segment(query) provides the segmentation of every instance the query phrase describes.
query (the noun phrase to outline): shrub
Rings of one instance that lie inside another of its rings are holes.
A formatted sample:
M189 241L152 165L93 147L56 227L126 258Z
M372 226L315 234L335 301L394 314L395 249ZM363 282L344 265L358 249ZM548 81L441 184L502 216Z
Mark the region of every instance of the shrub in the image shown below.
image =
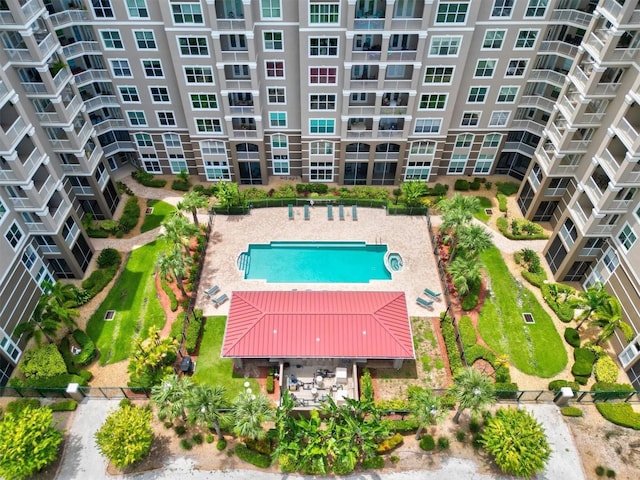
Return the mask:
M183 450L191 450L193 446L189 440L187 439L181 439L180 441L180 445Z
M77 376L81 378L82 382L79 384L84 385L85 385L93 378L93 374L88 370L82 370L77 373Z
M517 193L520 187L520 184L513 182L496 182L497 191L506 196L509 196Z
M454 186L454 190L457 191L467 191L470 189L470 185L468 181L464 179L459 179L455 181Z
M600 382L596 382L591 388L593 395L594 401L604 401L612 399L623 399L629 396L630 393L636 390L629 384L610 383Z
M459 332L461 337L462 343L465 348L466 349L471 347L477 343L477 336L476 331L469 316L465 315L461 317L458 326Z
M97 259L97 264L99 268L104 268L115 265L120 265L121 259L121 254L116 249L112 248L106 248L102 250Z
M194 354L196 351L200 335L202 328L202 319L194 315L190 320L185 333L185 348L189 354Z
M186 192L190 190L191 186L191 184L188 180L176 179L172 182L171 188L173 189L173 190Z
M513 382L511 383L495 383L494 387L496 392L496 397L502 399L516 398L518 390L518 384Z
M461 302L461 306L464 311L470 311L475 309L478 304L479 298L479 291L480 283L478 282L477 284L472 286L470 290L464 297Z
M122 231L126 233L132 230L137 225L140 215L140 208L137 197L130 197L127 201L124 208L123 213L119 221Z
M580 386L578 383L560 379L561 380L553 380L548 384L548 388L550 391L559 392L561 388L566 387L570 387L575 394L580 391Z
M415 419L400 420L398 419L384 419L383 424L392 432L404 434L415 433L419 427L419 422Z
M275 375L271 374L267 376L266 381L266 389L267 393L271 394L274 393L275 389L275 383L274 376Z
M302 194L307 194L316 193L320 195L325 195L328 191L328 185L320 183L312 183L308 184L297 184L296 189L297 193Z
M575 375L574 373L574 379L576 383L583 386L587 384L590 378L590 374L589 376Z
M81 350L78 354L73 356L73 363L77 366L86 366L92 362L96 354L96 349L95 344L87 334L82 329L77 329L72 332L72 337L79 346Z
M562 415L569 417L581 417L583 416L583 412L580 408L572 406L565 406L560 409Z
M267 468L271 465L271 461L270 457L248 449L245 445L240 444L235 447L235 454L241 459L255 466L262 468Z
M48 389L66 389L69 383L77 383L82 386L86 386L87 381L79 375L67 373L61 374L46 378L29 378L24 381L23 386L26 387Z
M334 474L342 476L352 473L355 468L357 460L355 458L345 455L341 456L337 456L333 461L332 468Z
M20 398L22 399L15 400L8 403L6 407L6 414L11 414L17 416L21 415L24 410L28 408L34 410L40 408L41 404L40 399Z
M452 318L442 313L440 322L441 330L444 339L448 357L451 371L453 375L462 367L462 363L456 340L456 334L452 322Z
M448 449L450 445L450 441L448 437L439 437L437 441L437 445L440 450L444 450Z
M479 433L481 428L481 426L480 422L476 419L472 418L469 423L469 429L470 433L475 434Z
M427 451L431 451L435 448L436 444L434 439L434 437L428 434L423 436L420 440L419 445L422 450Z
M571 371L574 376L587 376L587 377L591 375L596 358L595 354L589 350L585 348L575 348L574 351L574 356L575 362L573 366Z
M458 442L464 442L466 438L466 434L464 431L460 430L459 430L455 432L455 437Z
M108 416L105 422L95 435L96 444L101 453L117 467L121 468L136 462L145 457L150 450L154 435L151 425L152 419L152 413L150 409L124 406L113 412Z
M613 383L617 380L619 371L617 366L615 362L609 356L605 354L597 359L594 369L594 374L598 382Z
M384 467L384 458L380 456L372 456L364 459L361 464L362 468L366 470L373 469L380 469Z
M164 278L161 281L161 287L164 292L170 300L170 308L172 312L176 311L178 307L178 301L176 296L174 292Z
M617 425L628 428L631 428L635 430L640 430L640 414L636 412L629 403L596 403L596 407L602 416L607 420Z
M58 401L50 405L51 410L55 412L70 411L75 411L77 407L77 401L69 399L70 400L64 400Z
M394 449L403 443L403 436L399 433L395 433L395 434L387 438L380 443L377 447L376 452L379 454L383 454L388 452Z
M573 328L569 327L565 329L564 336L565 341L571 346L575 348L580 348L580 338L578 330Z
M199 433L195 433L194 435L193 433L191 440L192 438L193 443L197 445L201 445L202 444L204 440L203 435Z
M186 314L183 310L177 314L176 320L172 323L170 333L170 337L180 340L183 331L184 325L186 318Z
M479 178L475 178L473 182L469 184L469 186L470 190L475 191L476 191L480 190L481 184L481 182Z
M174 427L174 433L175 431L176 435L181 436L185 434L187 429L186 430L186 426L182 425L178 425Z
M504 213L507 212L507 199L505 195L501 193L497 193L496 195L497 201L498 199L499 210ZM505 221L506 223L506 218Z
M220 451L224 450L227 446L227 443L225 439L221 439L217 441L216 446L217 450ZM208 444L209 443L211 443L208 439L210 437L207 437ZM213 437L211 434L211 438L213 439Z
M616 473L615 471L611 469L607 469L606 473L606 477L609 478L616 478Z
M132 172L132 177L139 183L147 187L154 188L162 188L168 183L164 180L159 179L155 179L154 175L142 170Z
M62 356L58 350L55 344L49 344L38 348L27 350L24 354L18 366L18 370L24 374L26 378L41 379L48 378L67 373L66 365Z
M109 267L95 270L89 275L89 277L82 282L82 288L86 290L92 298L105 288L109 282L113 279L117 272L119 265L114 265Z
M532 273L527 270L521 272L524 279L528 281L530 284L539 288L542 286L547 279L547 273L543 270L538 273Z

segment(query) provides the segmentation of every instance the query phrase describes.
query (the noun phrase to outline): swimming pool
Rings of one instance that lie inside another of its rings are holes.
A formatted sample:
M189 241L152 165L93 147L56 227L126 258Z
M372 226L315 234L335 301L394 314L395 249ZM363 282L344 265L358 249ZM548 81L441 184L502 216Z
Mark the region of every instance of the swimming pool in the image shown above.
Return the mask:
M244 272L244 279L261 279L271 283L367 283L373 280L391 280L391 272L386 268L384 259L388 246L361 242L291 242L275 241L268 244L250 244L247 252L243 252L238 259L238 267Z

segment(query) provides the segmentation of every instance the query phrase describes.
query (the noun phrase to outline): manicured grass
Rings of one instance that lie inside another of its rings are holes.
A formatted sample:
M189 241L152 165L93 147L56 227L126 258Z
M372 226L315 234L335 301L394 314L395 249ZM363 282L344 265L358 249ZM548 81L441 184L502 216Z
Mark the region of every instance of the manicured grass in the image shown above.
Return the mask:
M479 332L487 344L498 354L506 354L513 365L524 373L544 378L552 377L561 371L567 364L567 355L561 338L557 332L552 320L531 292L525 287L517 283L495 247L481 254L481 260L490 277L492 295L485 302L479 317ZM525 324L522 317L522 312L531 312L535 320L535 324Z
M165 321L165 314L156 295L156 291L154 273L157 256L164 248L164 243L160 241L155 241L137 249L133 250L122 273L105 299L89 320L87 327L87 333L95 343L100 353L100 363L103 365L120 361L125 359L129 356L134 338L139 334L145 335L150 327L162 328ZM117 310L115 319L111 321L103 321L106 310Z
M175 209L176 208L172 205L160 200L147 200L147 207L153 207L153 213L149 214L142 213L144 215L144 221L141 227L141 233L143 233L154 229L160 226Z
M237 397L239 393L245 389L244 384L248 380L254 393L260 390L258 383L253 379L240 376L234 376L233 371L233 363L231 359L225 358L221 358L221 350L227 317L223 316L207 317L198 355L196 369L192 379L198 384L217 385L221 385L225 387L227 391L227 398L231 401Z
M491 216L485 213L485 209L493 208L491 200L489 198L481 196L476 197L479 201L480 205L480 209L474 213L474 217L483 222L486 223L488 222Z

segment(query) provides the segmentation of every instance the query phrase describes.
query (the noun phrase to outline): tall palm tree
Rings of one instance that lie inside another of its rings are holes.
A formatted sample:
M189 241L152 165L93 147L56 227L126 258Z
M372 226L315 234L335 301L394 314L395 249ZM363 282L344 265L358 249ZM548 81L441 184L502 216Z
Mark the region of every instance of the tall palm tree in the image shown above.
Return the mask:
M209 204L209 200L206 196L201 193L197 191L191 191L183 195L182 201L177 204L178 210L186 210L191 212L195 226L199 226L197 214L197 210L201 208L206 208Z
M457 424L461 415L464 410L471 409L472 417L476 417L487 407L495 403L496 399L494 386L491 378L487 375L472 367L467 367L458 371L454 378L454 384L450 387L450 391L456 399L458 404L458 409L452 420Z
M479 200L475 197L467 196L463 196L459 193L454 195L451 199L444 199L439 203L439 207L442 212L442 219L441 230L449 237L451 246L451 252L455 252L460 227L469 224L473 218L473 214L480 208ZM453 260L453 255L450 255L450 261Z
M191 258L183 258L182 251L178 245L173 245L168 252L162 253L157 257L156 267L161 275L165 278L175 278L177 284L183 296L186 298L187 294L184 288L184 278L188 271L188 268L191 263Z
M466 295L469 291L472 285L474 285L481 279L480 265L478 260L474 258L467 258L459 256L447 266L447 270L458 293L462 296Z
M155 404L158 408L158 416L162 418L167 418L172 422L179 418L186 422L187 418L186 408L190 390L192 389L194 385L190 378L186 377L179 378L176 373L168 376L159 384L153 386L151 390L151 402Z
M232 424L234 433L239 436L254 439L261 439L265 437L266 432L263 428L262 423L274 420L275 414L273 407L269 399L265 395L261 394L256 395L248 392L242 392L233 403L229 415L229 420Z
M41 296L30 318L16 326L14 332L17 336L24 335L26 339L33 337L37 345L40 346L44 336L49 344L53 342L60 325L57 321L46 313L46 300Z
M223 437L220 425L220 421L223 417L222 409L228 406L224 398L226 391L225 386L219 386L199 385L195 384L187 393L186 403L187 413L187 420L200 426L205 427L213 426L220 441Z
M171 245L178 245L181 249L184 248L184 251L187 257L190 257L190 250L189 248L192 238L197 235L199 231L197 227L186 219L179 211L171 215L162 225L164 232L159 236L164 239Z
M430 389L421 389L416 391L411 392L409 396L409 408L412 414L418 421L419 426L415 436L416 440L421 439L421 434L426 425L431 425L438 422L442 418L443 412L439 396L435 395Z
M64 324L68 329L70 334L73 329L77 328L77 324L76 320L79 316L79 311L75 308L76 304L76 287L72 284L65 284L61 282L57 282L52 284L42 284L45 291L46 305L46 309L47 315L60 324Z
M589 320L597 311L603 307L610 297L609 293L605 290L602 282L598 282L584 291L579 293L577 297L571 298L568 303L574 308L580 308L582 311L579 322L576 327L576 330L579 330L583 324Z
M466 257L477 258L479 254L493 246L493 243L491 235L482 225L474 224L459 227L458 236L458 249L462 251ZM456 253L454 252L452 256Z
M590 325L598 326L602 328L595 344L599 345L610 338L619 327L628 343L634 336L634 332L631 326L622 319L622 308L617 298L610 296L604 304L600 306L593 315Z

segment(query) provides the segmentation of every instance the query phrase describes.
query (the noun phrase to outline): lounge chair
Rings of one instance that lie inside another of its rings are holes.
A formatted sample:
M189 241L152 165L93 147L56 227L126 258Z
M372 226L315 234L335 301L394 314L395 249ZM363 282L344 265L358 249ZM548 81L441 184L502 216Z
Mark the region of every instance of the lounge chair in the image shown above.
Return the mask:
M304 218L305 220L309 220L310 219L309 206L310 205L306 204L304 206Z
M294 205L290 204L288 206L288 216L289 220L293 220L294 218L294 211L293 206Z
M431 307L434 302L435 301L428 301L424 299L421 297L417 297L416 302L416 303L425 308L427 308Z
M339 206L339 218L342 222L343 221L345 220L344 207L341 203Z
M333 220L333 206L331 205L327 205L327 210L328 220Z
M220 289L218 285L215 285L204 291L205 294L210 296L216 294Z
M436 299L438 299L441 295L441 293L439 292L435 292L429 289L430 288L425 288L424 291L425 294Z
M217 307L218 307L225 302L228 298L227 294L223 294L217 298L213 299L212 301L217 309Z
M357 205L353 205L352 208L352 219L353 221L357 221L358 219L357 209Z

